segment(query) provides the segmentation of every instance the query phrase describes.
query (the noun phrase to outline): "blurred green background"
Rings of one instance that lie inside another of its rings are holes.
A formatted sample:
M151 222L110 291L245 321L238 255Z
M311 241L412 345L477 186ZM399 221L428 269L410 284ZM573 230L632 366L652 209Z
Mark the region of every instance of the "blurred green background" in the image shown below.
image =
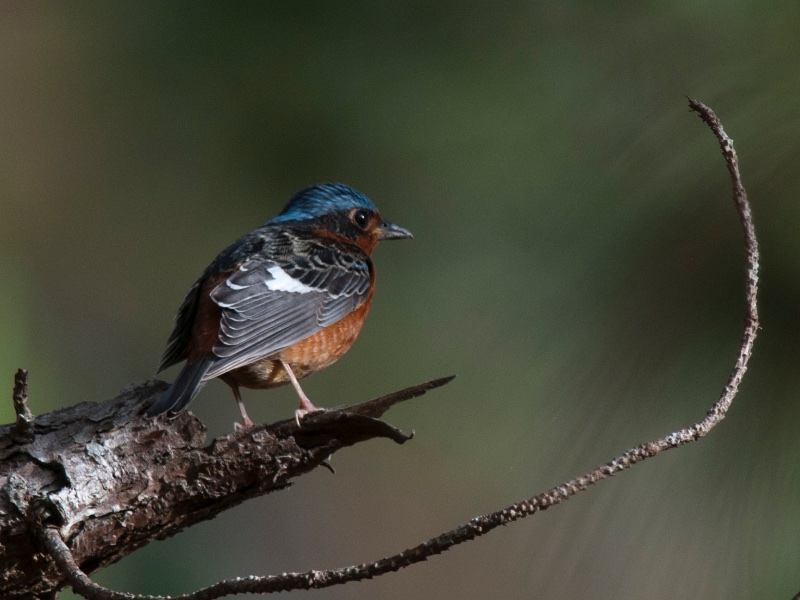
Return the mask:
M322 407L359 401L434 377L459 374L449 387L390 411L387 420L418 435L404 447L377 441L335 455L336 476L323 470L303 478L292 489L248 503L165 542L150 545L94 578L119 590L162 594L189 591L226 577L335 567L380 558L581 473L637 444L698 420L718 394L735 360L743 321L743 248L723 159L709 130L686 110L686 94L715 108L738 147L762 245L762 329L747 378L729 417L708 439L655 459L560 506L417 566L373 581L295 596L321 598L789 598L800 589L800 447L797 443L800 279L799 4L683 1L623 2L217 3L4 2L0 7L0 203L0 371L10 394L0 416L8 423L13 370L30 369L32 410L39 413L81 401L110 398L130 382L151 378L184 292L220 249L278 212L294 190L319 181L342 180L369 194L387 217L414 231L414 241L382 245L375 254L379 282L372 313L357 344L337 365L305 381L308 394ZM192 405L215 436L229 431L238 415L226 386L214 381ZM296 406L292 390L244 393L252 417L263 422L288 417Z

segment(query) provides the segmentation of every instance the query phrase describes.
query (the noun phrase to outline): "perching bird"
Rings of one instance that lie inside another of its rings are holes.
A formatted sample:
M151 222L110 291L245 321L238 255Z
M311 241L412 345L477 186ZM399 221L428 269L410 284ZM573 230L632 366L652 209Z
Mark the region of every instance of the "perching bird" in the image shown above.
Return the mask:
M187 360L176 380L146 412L147 416L183 411L207 381L219 377L231 387L240 410L244 427L252 426L239 392L240 387L264 389L292 383L300 398L297 420L316 409L297 381L332 364L352 346L367 316L374 288L374 269L370 256L378 241L413 237L408 230L381 219L376 207L365 195L344 184L326 182L297 192L279 215L232 244L218 255L188 292L176 316L175 325L159 366L159 372L181 361Z

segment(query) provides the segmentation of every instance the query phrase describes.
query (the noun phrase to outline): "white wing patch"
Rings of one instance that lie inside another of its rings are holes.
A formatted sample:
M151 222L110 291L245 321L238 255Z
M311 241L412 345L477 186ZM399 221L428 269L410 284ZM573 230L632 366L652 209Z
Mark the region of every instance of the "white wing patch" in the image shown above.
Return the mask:
M272 279L264 282L267 288L273 291L277 291L303 294L311 292L319 292L319 290L310 287L286 273L279 265L273 265L266 270L272 275Z

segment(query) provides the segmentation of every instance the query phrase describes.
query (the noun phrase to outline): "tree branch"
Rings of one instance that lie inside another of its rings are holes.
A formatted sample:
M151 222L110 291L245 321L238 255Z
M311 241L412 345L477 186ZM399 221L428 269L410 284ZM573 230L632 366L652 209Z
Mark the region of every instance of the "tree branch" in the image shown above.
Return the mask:
M451 377L424 383L356 406L306 415L299 428L293 419L236 432L205 444L205 426L190 413L152 419L142 419L140 415L167 386L156 380L130 387L117 398L98 404L88 402L37 417L32 425L35 438L27 442L15 441L16 424L0 427L0 595L1 599L42 598L65 586L69 580L49 555L43 553L35 537L40 526L51 527L66 544L80 569L88 573L108 565L155 539L163 539L248 499L290 486L293 479L323 464L337 450L379 436L403 443L411 437L377 419L394 404L416 397L451 381Z
M740 177L737 158L733 145L713 111L702 103L689 99L690 108L699 114L718 139L731 176L734 199L744 232L747 255L747 273L746 294L747 314L743 337L733 370L718 399L699 422L664 436L654 441L636 446L618 457L561 485L495 512L474 518L467 523L393 556L378 561L327 571L311 571L264 577L250 577L224 581L194 593L177 596L174 600L212 600L228 594L258 593L327 587L342 583L372 578L425 560L454 546L484 535L501 525L506 525L560 503L593 485L664 451L678 447L703 437L724 418L737 392L746 370L758 329L757 303L759 256L749 203ZM37 529L40 542L57 564L61 574L77 592L90 600L152 600L165 597L145 596L113 592L93 583L82 571L75 557L75 546L71 550L65 542L61 529L40 518Z

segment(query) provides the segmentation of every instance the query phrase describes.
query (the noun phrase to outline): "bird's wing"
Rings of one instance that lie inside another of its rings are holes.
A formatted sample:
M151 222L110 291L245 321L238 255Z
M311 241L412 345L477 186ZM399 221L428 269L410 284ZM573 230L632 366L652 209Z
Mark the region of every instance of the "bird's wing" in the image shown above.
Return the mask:
M342 318L367 300L370 284L370 263L367 256L332 243L308 242L281 257L262 257L246 260L211 292L210 297L221 310L218 340L213 348L213 364L203 379L209 379L273 354L311 335Z
M167 347L161 358L157 373L181 361L186 359L191 336L192 326L197 311L198 299L203 278L201 277L191 288L184 299L176 316L173 330L167 343Z

